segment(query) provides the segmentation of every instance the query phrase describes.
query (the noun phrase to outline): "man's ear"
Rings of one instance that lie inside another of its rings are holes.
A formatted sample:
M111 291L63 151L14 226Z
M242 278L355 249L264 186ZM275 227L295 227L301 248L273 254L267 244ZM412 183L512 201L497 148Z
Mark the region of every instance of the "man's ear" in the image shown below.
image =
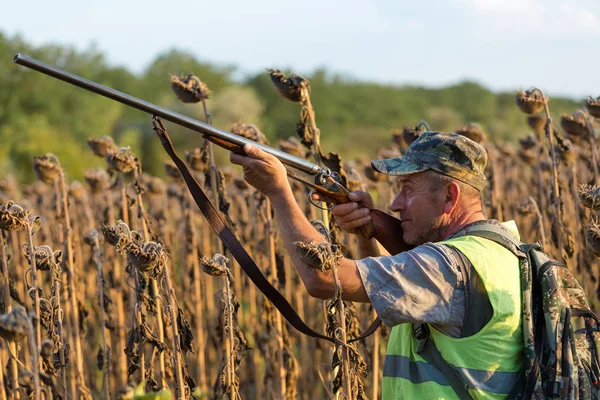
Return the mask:
M446 185L445 194L444 213L449 214L455 209L457 205L461 195L461 188L457 182L452 181Z

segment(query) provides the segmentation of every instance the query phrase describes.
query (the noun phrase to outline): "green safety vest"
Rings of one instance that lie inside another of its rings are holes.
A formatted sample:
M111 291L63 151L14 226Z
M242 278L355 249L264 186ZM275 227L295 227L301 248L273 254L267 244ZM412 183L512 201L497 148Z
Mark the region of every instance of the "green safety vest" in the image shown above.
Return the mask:
M451 239L440 243L450 245L459 250L469 259L486 289L493 311L492 319L477 333L471 336L462 338L452 338L430 326L431 338L444 359L461 373L472 397L476 399L505 399L522 374L523 362L522 356L524 347L521 323L521 298L519 265L517 257L500 245L487 239L468 235ZM382 392L384 400L395 399L457 399L458 397L443 374L417 354L417 340L412 333L412 324L404 323L393 327L388 343L383 376ZM514 223L502 224L518 235Z

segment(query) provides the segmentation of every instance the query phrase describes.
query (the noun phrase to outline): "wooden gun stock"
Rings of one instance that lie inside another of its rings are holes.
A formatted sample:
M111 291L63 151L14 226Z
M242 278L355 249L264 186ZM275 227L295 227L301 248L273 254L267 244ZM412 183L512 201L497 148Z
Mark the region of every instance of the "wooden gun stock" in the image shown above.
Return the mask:
M393 255L410 250L415 247L404 242L403 237L403 230L401 225L402 221L395 217L382 211L376 209L370 210L371 221L374 226L375 232L374 238L392 255Z

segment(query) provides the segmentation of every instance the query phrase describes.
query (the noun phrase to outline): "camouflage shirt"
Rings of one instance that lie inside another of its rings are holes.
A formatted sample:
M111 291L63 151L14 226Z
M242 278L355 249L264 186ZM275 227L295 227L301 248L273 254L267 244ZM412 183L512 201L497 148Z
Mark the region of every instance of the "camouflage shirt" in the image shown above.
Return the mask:
M371 303L378 315L387 326L391 327L403 323L429 323L448 336L455 337L461 336L466 311L465 267L454 251L447 246L433 243L427 243L411 250L394 256L370 257L356 261L361 278Z

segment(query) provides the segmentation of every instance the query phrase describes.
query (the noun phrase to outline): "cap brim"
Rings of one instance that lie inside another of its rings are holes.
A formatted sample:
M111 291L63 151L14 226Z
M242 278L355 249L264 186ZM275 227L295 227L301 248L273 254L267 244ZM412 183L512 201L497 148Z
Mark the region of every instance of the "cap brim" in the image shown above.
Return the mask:
M417 165L403 157L398 158L394 158L378 160L371 161L372 168L376 171L384 174L398 176L411 174L424 171L430 168L426 167Z

